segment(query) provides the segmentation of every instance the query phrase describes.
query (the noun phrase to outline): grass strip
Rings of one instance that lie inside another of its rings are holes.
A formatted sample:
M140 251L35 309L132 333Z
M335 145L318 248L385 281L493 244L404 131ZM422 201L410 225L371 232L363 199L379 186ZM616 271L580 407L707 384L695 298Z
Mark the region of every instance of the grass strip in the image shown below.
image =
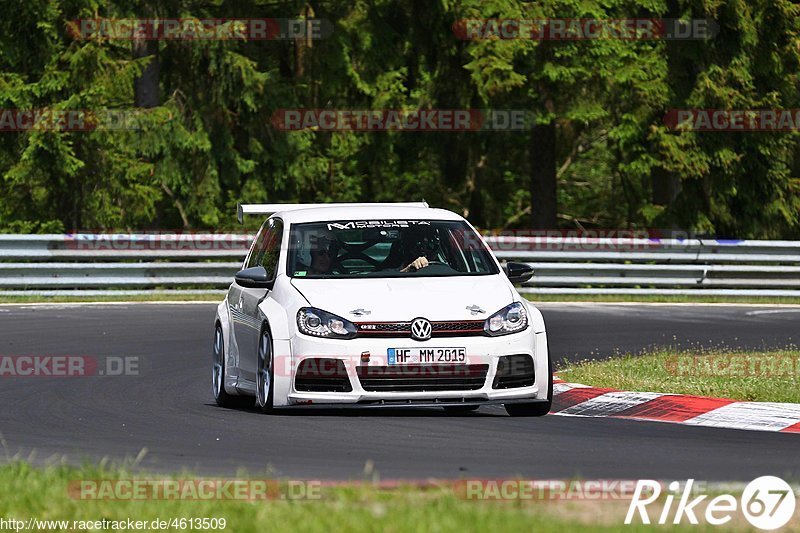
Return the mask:
M89 531L94 520L125 521L129 519L143 521L183 519L183 526L164 529L174 531L194 529L187 526L188 520L225 519L225 529L199 528L205 531L224 531L241 533L269 531L426 532L505 531L528 531L557 532L580 530L605 531L651 531L652 526L637 524L626 526L623 522L629 503L627 499L563 501L534 499L501 501L468 499L449 483L423 487L402 484L389 489L376 487L369 483L322 485L314 499L275 498L254 501L230 500L147 499L143 500L82 498L69 490L82 480L179 479L199 479L189 475L157 476L132 473L124 468L97 466L74 467L61 465L38 468L24 462L13 461L0 467L0 519L69 520L67 531ZM686 526L659 526L659 531L675 531L688 528L694 531L714 531L709 525ZM86 521L85 527L72 521Z
M599 387L624 390L686 394L750 401L800 403L800 350L754 351L737 351L726 349L660 349L656 351L639 354L626 354L603 360L589 360L576 363L564 363L558 373L562 380Z

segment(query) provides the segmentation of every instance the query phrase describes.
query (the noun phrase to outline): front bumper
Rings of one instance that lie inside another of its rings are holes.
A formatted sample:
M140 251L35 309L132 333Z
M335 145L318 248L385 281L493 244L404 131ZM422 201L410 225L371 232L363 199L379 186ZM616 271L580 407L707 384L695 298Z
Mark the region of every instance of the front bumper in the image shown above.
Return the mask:
M365 401L353 403L338 402L304 401L289 404L280 408L295 409L317 409L321 410L328 409L389 409L428 408L434 407L467 406L503 405L519 403L534 403L548 401L544 398L523 398L486 400L466 398L462 401L434 400L389 400Z
M276 350L274 380L275 381L275 406L304 406L323 407L327 406L374 407L423 407L457 405L480 405L538 401L547 401L549 370L546 333L535 333L530 326L525 332L499 337L458 337L436 338L421 342L406 338L369 338L346 340L319 339L298 334L283 344L284 356ZM373 391L365 390L358 376L358 368L363 365L362 353L369 352L369 366L386 366L388 348L445 348L466 347L467 365L489 365L482 387L469 390L399 391ZM351 392L310 392L297 390L294 381L295 373L301 362L309 358L325 358L342 360L350 383ZM500 356L526 354L533 357L535 381L532 386L502 389L492 389Z

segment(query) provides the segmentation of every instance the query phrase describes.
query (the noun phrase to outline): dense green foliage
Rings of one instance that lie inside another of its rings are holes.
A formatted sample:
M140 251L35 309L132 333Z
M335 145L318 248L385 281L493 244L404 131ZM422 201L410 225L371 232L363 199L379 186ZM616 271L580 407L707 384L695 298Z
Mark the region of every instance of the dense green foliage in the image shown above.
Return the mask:
M665 127L664 114L671 108L746 109L799 108L800 8L789 0L351 0L346 1L206 0L2 0L6 15L0 21L0 109L129 109L137 105L135 90L147 66L157 64L158 104L142 113L140 130L75 132L36 131L0 132L0 231L61 231L73 229L220 228L233 226L235 202L419 200L463 213L479 227L673 227L721 235L758 238L800 238L800 146L797 132L674 132ZM313 131L281 132L270 125L274 110L294 107L362 109L479 108L531 110L556 138L550 154L533 131L333 133ZM158 41L147 56L135 53L130 40L75 40L67 22L78 18L183 17L315 17L333 22L332 36L323 40L227 41ZM627 18L631 17L712 18L721 26L715 39L691 41L632 40L548 41L526 40L459 40L451 27L460 19L492 17ZM552 202L537 193L543 165L553 164L558 191Z

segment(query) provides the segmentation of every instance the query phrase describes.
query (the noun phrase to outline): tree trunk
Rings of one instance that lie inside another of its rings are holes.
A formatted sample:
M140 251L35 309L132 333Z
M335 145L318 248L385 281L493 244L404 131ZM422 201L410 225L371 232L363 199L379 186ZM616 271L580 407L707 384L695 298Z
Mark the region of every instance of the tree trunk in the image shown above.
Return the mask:
M158 41L154 40L133 40L133 58L138 59L145 57L152 57L140 76L134 82L134 103L135 107L144 108L150 108L160 106L159 82L160 64L158 56Z
M660 205L667 207L671 205L680 192L680 181L677 176L657 166L653 171L651 176L652 180L652 200L653 204Z
M556 128L555 121L549 123L535 125L531 137L531 178L530 182L531 204L531 219L532 229L554 229L557 225L557 202L556 189L557 185L556 162Z

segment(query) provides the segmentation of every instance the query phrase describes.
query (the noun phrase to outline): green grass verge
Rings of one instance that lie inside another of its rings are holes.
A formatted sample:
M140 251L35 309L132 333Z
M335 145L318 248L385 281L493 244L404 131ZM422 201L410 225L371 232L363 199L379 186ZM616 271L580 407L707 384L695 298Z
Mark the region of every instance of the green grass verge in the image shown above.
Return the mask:
M627 295L611 294L607 295L599 294L581 295L531 294L523 294L527 299L533 302L599 302L650 303L726 303L749 304L785 304L800 305L800 297L795 298L789 297L758 297L754 296L740 297L735 297L692 295Z
M321 487L319 499L309 500L212 501L184 500L140 500L79 499L69 494L70 481L131 479L134 475L123 469L88 466L80 468L61 466L35 468L25 463L13 462L0 467L0 518L93 521L102 519L123 521L129 519L147 521L177 518L225 518L227 532L296 531L398 532L529 531L558 532L589 529L593 531L651 531L652 527L639 524L625 526L623 522L629 501L543 501L539 500L479 501L465 499L450 487L423 488L407 487L380 490L368 484L342 487ZM134 476L139 479L188 479L194 476L146 476L139 472ZM713 531L712 526L688 526L692 531ZM680 528L670 525L658 527L659 531L673 531ZM70 525L69 531L84 531L88 529Z
M558 374L565 381L605 388L638 391L673 393L718 397L749 401L781 402L800 403L800 350L787 350L763 352L741 352L722 349L700 350L664 350L638 355L627 354L602 361L585 361L575 364L565 362Z

